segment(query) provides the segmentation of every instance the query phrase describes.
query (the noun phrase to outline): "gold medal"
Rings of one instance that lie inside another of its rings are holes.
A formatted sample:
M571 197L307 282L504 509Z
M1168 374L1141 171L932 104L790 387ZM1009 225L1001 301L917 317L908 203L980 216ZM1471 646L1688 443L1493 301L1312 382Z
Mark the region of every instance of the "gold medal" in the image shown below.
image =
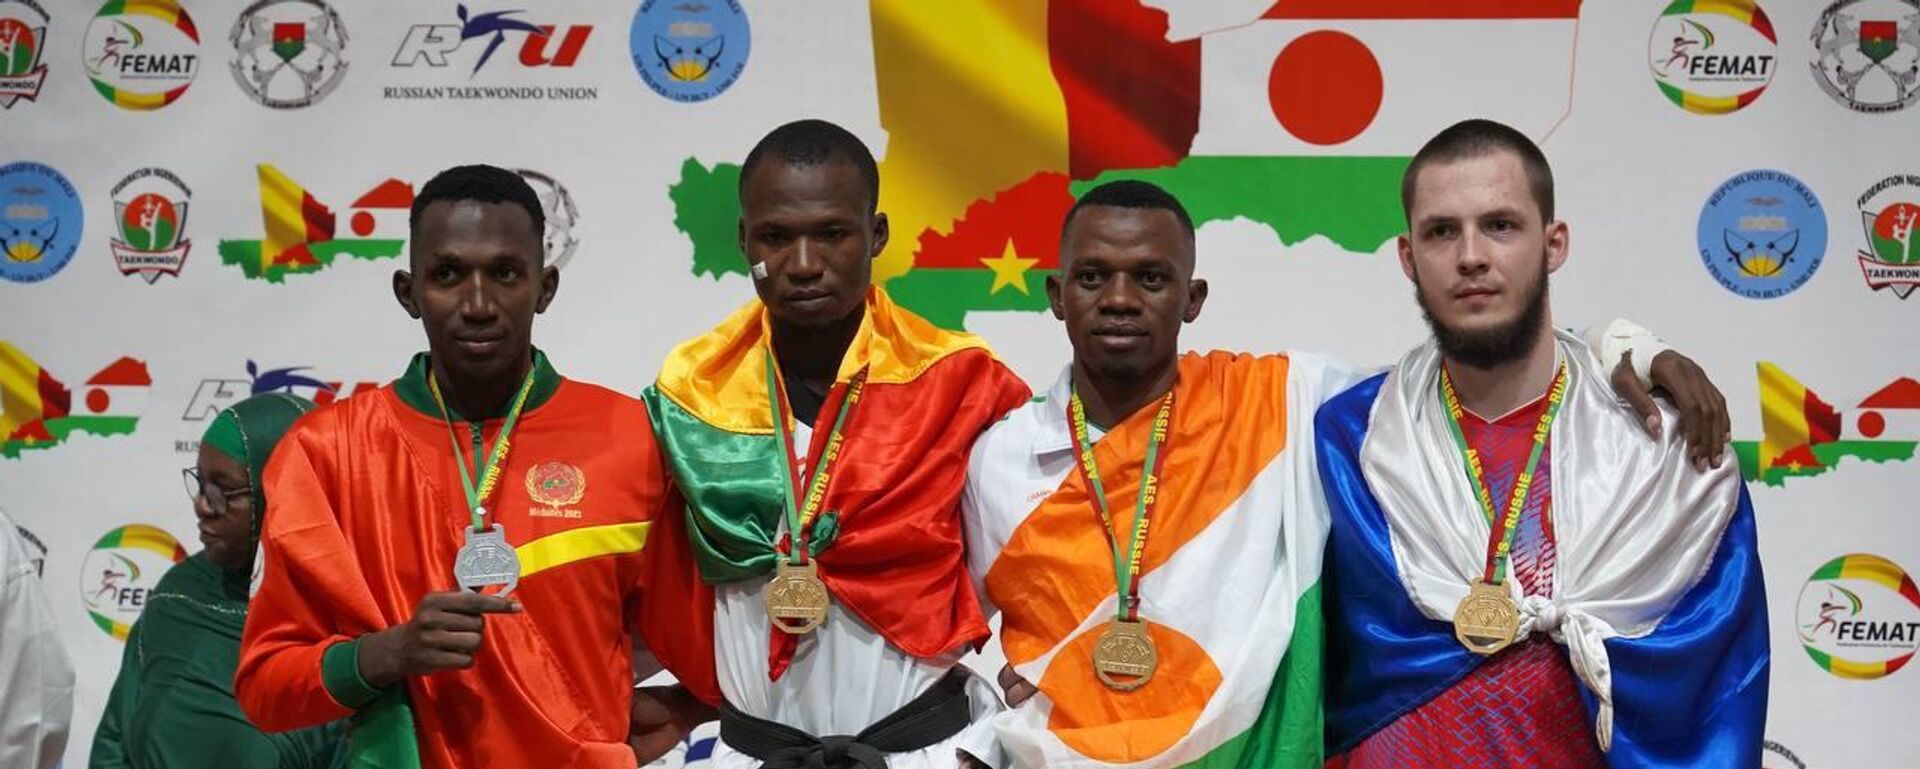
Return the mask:
M1535 427L1532 449L1524 467L1516 477L1504 509L1495 509L1492 493L1484 477L1484 467L1477 451L1469 443L1459 420L1465 411L1444 366L1440 372L1438 385L1450 433L1463 458L1464 470L1482 513L1491 530L1483 579L1470 584L1470 591L1456 609L1453 620L1457 640L1469 651L1482 656L1494 655L1512 644L1521 624L1519 608L1504 582L1508 574L1509 560L1517 527L1553 424L1564 400L1568 378L1566 363L1562 362L1549 388L1546 405Z
M1497 653L1511 644L1520 626L1519 609L1506 588L1485 582L1476 582L1470 586L1470 592L1457 608L1453 620L1456 637L1462 645L1475 654L1487 656Z
M795 450L785 400L772 353L769 349L765 358L767 389L771 405L771 416L780 449L785 455L784 472L786 491L783 496L787 529L791 534L790 551L793 557L805 558L805 563L792 563L779 546L775 548L776 565L774 576L766 591L765 602L771 626L795 636L810 634L826 621L830 598L828 590L819 576L816 562L808 554L817 552L809 547L814 521L826 497L832 467L841 452L845 439L844 431L848 416L863 390L867 370L863 367L848 383L824 448L810 474L803 475ZM837 519L841 516L829 510L828 517Z
M1149 636L1145 621L1116 619L1111 621L1094 648L1092 656L1094 671L1101 682L1110 689L1126 692L1138 689L1150 681L1158 666L1157 649Z
M817 562L810 560L798 566L783 559L777 563L774 577L766 592L765 603L772 626L782 631L796 635L806 635L819 627L826 619L829 600L829 594L817 571Z

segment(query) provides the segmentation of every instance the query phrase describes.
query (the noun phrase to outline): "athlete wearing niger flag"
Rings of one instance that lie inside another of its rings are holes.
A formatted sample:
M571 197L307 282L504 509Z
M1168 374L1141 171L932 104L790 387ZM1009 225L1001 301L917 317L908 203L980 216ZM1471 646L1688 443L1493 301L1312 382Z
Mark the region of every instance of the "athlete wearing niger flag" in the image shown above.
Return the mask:
M994 718L1009 765L1025 767L1320 767L1322 752L1321 561L1329 519L1315 464L1312 410L1365 375L1358 369L1313 355L1177 354L1179 326L1197 319L1207 296L1206 282L1195 278L1194 228L1181 203L1151 183L1124 181L1095 187L1078 200L1063 224L1060 275L1047 278L1054 315L1065 321L1075 358L1049 391L988 430L972 450L965 500L969 562L1001 616L1009 703L1025 703ZM1653 378L1688 398L1712 394L1696 367L1622 321L1604 333L1626 337L1620 349L1657 359ZM1616 368L1615 385L1635 399L1648 397L1633 371Z
M632 633L641 622L640 554L653 513L667 503L664 476L642 403L562 376L531 342L532 321L554 298L560 276L542 254L543 216L534 192L512 171L468 165L443 172L423 187L412 208L411 271L396 272L392 291L403 308L423 323L429 345L392 385L314 410L288 432L263 473L270 503L261 540L263 568L245 627L235 695L251 721L270 732L299 728L351 717L351 765L387 767L590 767L632 769L637 758L629 739Z
M705 701L720 705L721 740L712 759L717 767L943 768L977 760L996 765L997 747L986 718L1000 706L992 684L957 665L960 658L989 635L964 559L959 502L968 450L983 428L1029 397L1027 388L975 337L942 330L897 305L870 281L871 264L889 240L886 216L876 211L879 179L872 155L852 133L811 119L775 129L750 152L741 169L740 244L751 266L758 298L671 353L644 399L686 508L649 543L652 584L695 573L701 580L678 626L686 649L652 648L668 669ZM684 703L661 702L648 734L678 735L705 714Z

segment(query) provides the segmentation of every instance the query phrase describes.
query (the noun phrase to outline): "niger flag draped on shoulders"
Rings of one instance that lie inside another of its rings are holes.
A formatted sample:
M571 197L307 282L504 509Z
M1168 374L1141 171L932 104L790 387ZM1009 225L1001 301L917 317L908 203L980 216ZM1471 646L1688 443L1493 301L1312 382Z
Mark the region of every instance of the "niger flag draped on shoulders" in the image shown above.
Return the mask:
M626 742L632 682L630 634L640 626L641 553L656 511L669 505L663 469L641 403L598 386L561 378L536 350L532 385L506 453L489 516L517 552L522 571L514 597L525 612L486 616L483 645L470 668L414 677L388 690L374 689L359 676L356 646L365 635L405 623L424 594L455 589L453 563L470 521L448 428L428 388L428 357L422 353L395 384L323 407L302 418L279 444L263 476L270 503L263 525L261 577L247 620L235 690L244 712L265 731L283 731L351 717L352 767L424 767L558 766L631 769L635 757ZM498 440L502 414L471 423L456 414L454 429L464 441L477 431L489 446Z
M938 658L985 641L990 633L964 562L959 502L969 450L983 429L1029 397L1028 388L975 336L944 331L894 304L883 289L872 288L859 330L841 362L835 384L820 407L821 423L799 455L820 458L832 421L857 374L865 370L865 386L844 427L844 444L832 465L809 545L833 604L911 658ZM685 517L650 543L649 587L653 592L697 573L700 584L686 603L670 649L649 640L649 647L681 681L710 703L722 699L715 666L713 585L765 583L789 538L784 530L785 457L775 433L767 375L772 323L762 303L755 299L707 333L680 345L668 356L656 384L643 392L667 463L686 501ZM767 637L766 673L777 682L792 664L797 644L820 641L821 634L839 632L832 618L804 642L771 627L764 613L752 613L754 625L726 631Z
M1070 367L1050 391L989 430L974 450L967 491L969 557L991 603L1002 613L1002 648L1017 672L1040 689L1031 701L996 718L996 731L1013 766L1166 768L1319 767L1321 762L1321 619L1319 575L1328 519L1315 470L1312 410L1359 376L1350 369L1309 355L1253 356L1216 352L1181 357L1147 536L1138 564L1140 613L1158 653L1158 671L1136 691L1111 690L1095 676L1093 649L1118 608L1114 559L1084 478L1076 469L1068 411L1072 385ZM1091 449L1108 502L1114 541L1128 542L1156 408L1150 403L1099 437Z

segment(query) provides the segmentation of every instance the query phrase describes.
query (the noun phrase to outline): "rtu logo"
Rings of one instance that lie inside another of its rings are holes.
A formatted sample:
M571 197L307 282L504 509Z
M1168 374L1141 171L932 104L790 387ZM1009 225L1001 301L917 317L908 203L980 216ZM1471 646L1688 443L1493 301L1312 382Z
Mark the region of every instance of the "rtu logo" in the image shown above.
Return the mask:
M424 62L428 66L439 68L449 66L451 54L473 40L480 53L474 60L469 76L474 76L493 59L496 52L507 42L510 34L520 37L517 60L524 67L573 67L594 28L590 25L572 25L556 36L556 25L536 23L517 18L520 10L472 12L463 4L456 7L459 24L421 24L410 27L391 62L397 67L412 67Z
M183 421L198 422L209 419L222 410L252 395L281 392L305 398L323 406L358 393L378 389L381 383L370 381L332 381L309 374L311 367L301 366L263 369L254 361L248 360L245 365L248 379L209 378L202 381L182 416Z

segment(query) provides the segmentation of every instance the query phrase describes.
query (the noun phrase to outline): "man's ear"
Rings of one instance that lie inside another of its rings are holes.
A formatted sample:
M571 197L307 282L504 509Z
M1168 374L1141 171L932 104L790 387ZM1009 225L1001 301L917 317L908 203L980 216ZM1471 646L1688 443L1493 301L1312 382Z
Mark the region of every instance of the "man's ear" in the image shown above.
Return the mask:
M392 277L392 288L395 298L411 318L418 320L421 316L421 312L412 294L412 277L409 271L403 270L396 270Z
M1413 261L1413 255L1410 234L1404 233L1396 238L1397 250L1400 264L1403 270L1403 274L1411 281L1416 281L1416 272Z
M535 307L536 314L544 313L557 293L560 279L560 272L557 266L549 265L543 268L541 276L541 291Z
M1194 323L1200 315L1203 305L1208 295L1208 285L1205 279L1191 279L1189 285L1189 303L1183 317L1183 323Z
M1052 273L1045 276L1045 289L1050 309L1057 320L1065 320L1065 310L1062 298L1063 287L1058 273Z
M870 256L871 259L877 259L884 251L890 239L890 226L888 218L884 212L875 213L875 218L873 230L873 243Z
M1570 233L1568 225L1563 221L1557 220L1547 224L1545 246L1548 272L1552 273L1561 267L1568 257L1570 248Z

